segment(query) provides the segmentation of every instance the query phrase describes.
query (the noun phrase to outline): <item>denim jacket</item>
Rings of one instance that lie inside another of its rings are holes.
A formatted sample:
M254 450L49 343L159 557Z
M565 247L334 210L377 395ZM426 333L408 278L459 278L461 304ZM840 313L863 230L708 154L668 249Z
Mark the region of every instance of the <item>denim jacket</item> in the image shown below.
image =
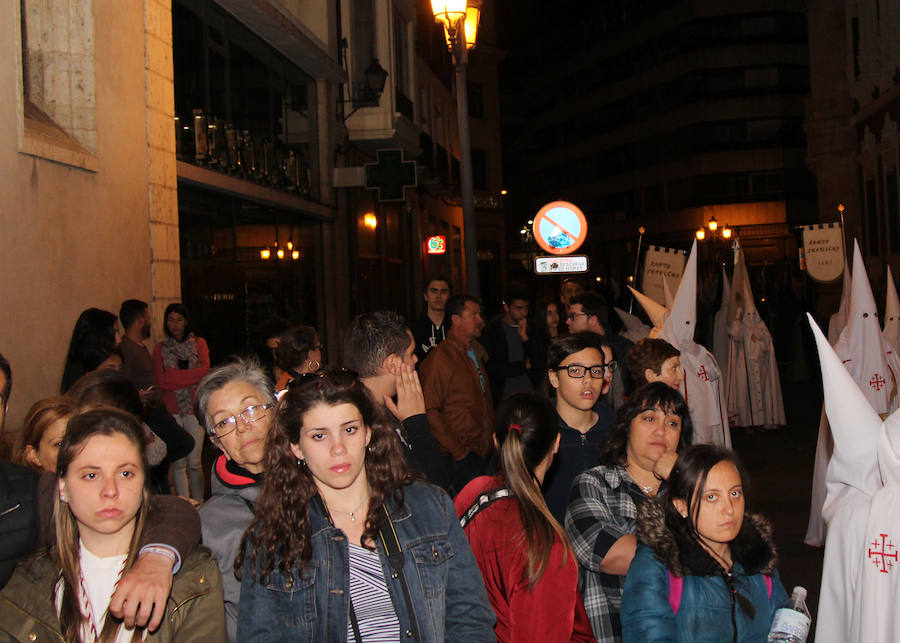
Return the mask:
M496 641L493 629L495 616L488 599L479 569L456 516L454 505L444 491L425 483L415 482L404 487L404 503L387 502L387 507L404 554L404 575L409 588L414 615L408 613L399 578L394 578L391 566L381 543L376 544L391 599L400 624L400 639L411 639L413 618L421 643L445 641ZM243 568L237 639L241 641L301 641L346 642L349 618L349 546L344 532L331 526L315 504L311 502L309 519L313 556L300 573L295 569L287 579L275 567L267 584L261 584L252 572L248 555Z

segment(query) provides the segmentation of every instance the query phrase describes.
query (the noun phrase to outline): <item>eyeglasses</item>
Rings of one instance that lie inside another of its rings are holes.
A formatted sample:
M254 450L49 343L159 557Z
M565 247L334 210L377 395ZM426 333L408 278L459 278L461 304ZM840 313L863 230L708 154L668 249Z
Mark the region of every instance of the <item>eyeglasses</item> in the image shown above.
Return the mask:
M588 313L582 312L571 312L566 315L566 319L574 321L577 317L583 315L587 317Z
M589 365L572 364L561 366L557 366L551 370L560 371L565 370L569 377L577 379L584 378L589 371L592 379L600 379L604 377L607 369L611 375L616 370L618 365L616 361L612 361L608 363L600 365Z
M255 422L265 417L273 405L271 404L250 405L240 413L228 417L214 424L213 428L217 438L222 439L236 430L238 417L247 424Z

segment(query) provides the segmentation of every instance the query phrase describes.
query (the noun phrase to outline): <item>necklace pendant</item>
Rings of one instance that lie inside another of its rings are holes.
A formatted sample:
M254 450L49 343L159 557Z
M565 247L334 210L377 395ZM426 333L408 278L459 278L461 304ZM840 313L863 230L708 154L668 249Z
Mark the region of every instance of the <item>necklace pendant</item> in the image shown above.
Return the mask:
M355 516L353 512L350 512L349 514L351 521L355 522Z

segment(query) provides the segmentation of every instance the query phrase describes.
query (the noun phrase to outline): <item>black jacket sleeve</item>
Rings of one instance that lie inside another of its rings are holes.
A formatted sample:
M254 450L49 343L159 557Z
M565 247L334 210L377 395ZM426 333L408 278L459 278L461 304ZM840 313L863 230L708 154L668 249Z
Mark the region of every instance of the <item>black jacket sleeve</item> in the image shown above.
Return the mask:
M450 490L450 480L438 444L430 430L426 414L418 414L408 418L402 422L400 428L404 442L404 454L409 465L413 469L425 475L428 481L445 489Z

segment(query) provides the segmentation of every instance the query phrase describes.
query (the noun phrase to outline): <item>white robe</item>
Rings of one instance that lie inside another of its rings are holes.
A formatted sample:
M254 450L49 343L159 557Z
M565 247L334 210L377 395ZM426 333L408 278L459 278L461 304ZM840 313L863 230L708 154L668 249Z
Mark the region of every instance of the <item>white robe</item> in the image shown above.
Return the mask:
M724 379L713 355L701 345L691 341L678 346L681 351L680 362L685 375L680 390L688 405L694 430L693 444L714 444L731 448L731 440L724 394Z
M693 340L696 323L697 246L695 242L686 265L668 317L664 321L659 337L667 341L681 352L680 360L685 376L680 390L688 405L694 427L694 444L707 443L731 447L731 439L724 393L724 379L720 368L711 352Z
M826 410L834 439L834 452L827 468L826 495L822 515L827 524L827 535L819 601L816 641L820 643L852 643L879 639L859 638L859 618L864 607L863 579L870 561L866 560L870 518L879 517L889 518L891 510L877 509L882 515L877 517L871 502L883 487L880 457L884 425L900 423L900 412L883 422L836 352L828 343L819 329L809 317L819 353Z
M771 427L786 425L779 373L771 335L755 309L751 308L747 313L740 312L729 328L730 343L729 366L728 408L733 417L735 426L760 426Z
M823 512L827 514L828 536L826 540L816 626L816 643L852 643L859 640L851 637L853 614L859 612L857 582L863 560L859 554L865 546L865 526L868 522L871 496L857 488L849 487L838 497L834 498Z
M723 267L721 276L722 282L722 298L720 308L715 314L714 319L713 352L717 362L724 374L728 372L729 339L728 336L728 312L731 288L728 278ZM724 381L722 387L724 390Z
M834 517L830 516L817 629L817 642L840 642L893 643L900 637L900 612L896 609L900 596L900 414L894 413L880 426L876 455L881 486L877 491L847 487L837 499L826 507L825 513L834 508Z

